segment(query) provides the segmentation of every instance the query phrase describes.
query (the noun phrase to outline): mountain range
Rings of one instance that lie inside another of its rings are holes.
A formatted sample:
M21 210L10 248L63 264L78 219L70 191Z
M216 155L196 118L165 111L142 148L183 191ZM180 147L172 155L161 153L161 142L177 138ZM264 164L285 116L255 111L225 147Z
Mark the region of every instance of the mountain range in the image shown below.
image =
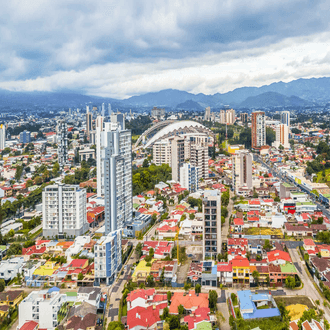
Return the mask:
M194 94L184 91L168 89L132 97L122 100L85 95L69 91L51 92L15 92L4 90L0 90L0 107L27 106L31 105L38 106L62 106L66 107L83 106L89 102L99 104L103 102L112 104L113 108L136 108L151 107L155 106L162 107L192 110L200 110L208 106L219 108L225 105L237 108L250 108L291 107L310 106L330 102L330 77L325 77L321 78L299 79L286 83L282 81L259 87L246 87L238 88L226 93L217 93L213 95L207 95L202 93Z

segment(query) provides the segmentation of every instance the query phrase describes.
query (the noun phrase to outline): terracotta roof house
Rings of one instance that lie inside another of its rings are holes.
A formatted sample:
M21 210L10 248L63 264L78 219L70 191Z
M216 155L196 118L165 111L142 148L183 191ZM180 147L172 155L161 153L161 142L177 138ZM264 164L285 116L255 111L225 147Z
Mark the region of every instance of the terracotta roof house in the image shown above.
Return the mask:
M208 300L208 294L206 293L200 293L196 295L195 291L190 290L188 294L187 294L183 292L175 292L171 300L171 304L169 308L169 312L172 314L178 314L178 309L179 305L182 305L189 313L193 312L199 308L208 308L209 303Z

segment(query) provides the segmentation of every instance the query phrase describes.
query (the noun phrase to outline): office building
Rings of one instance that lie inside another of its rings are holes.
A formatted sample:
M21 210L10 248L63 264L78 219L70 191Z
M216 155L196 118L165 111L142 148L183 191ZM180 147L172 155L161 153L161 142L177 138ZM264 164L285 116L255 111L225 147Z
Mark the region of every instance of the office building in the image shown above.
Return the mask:
M290 112L288 111L282 111L280 116L281 120L281 123L287 125L289 129L290 127Z
M0 127L0 150L2 150L6 148L6 129L4 124L1 124Z
M240 114L241 122L244 123L242 124L247 123L248 119L248 114L246 113L242 113Z
M265 117L265 113L261 111L257 111L252 113L251 118L252 125L251 134L251 144L252 148L258 149L259 148L265 145L266 145L266 132Z
M121 246L122 230L118 229L109 233L105 236L103 236L99 239L94 247L94 273L96 286L102 283L109 285L113 282L116 277L117 273L120 268L122 263L121 254Z
M110 118L115 121L108 123L104 123L104 129L100 132L101 138L100 137L101 153L96 156L102 158L98 161L102 163L101 172L97 179L105 200L105 235L118 229L123 229L125 222L131 222L133 209L132 204L132 168L131 155L132 151L131 144L131 131L125 129L125 118L120 114L115 118L113 113Z
M31 141L31 133L29 131L25 130L24 131L20 133L19 138L20 143L27 144L25 143L30 143Z
M25 298L21 302L18 307L18 315L19 317L18 328L21 328L25 322L29 321L33 321L37 322L40 329L44 329L51 330L55 329L58 325L58 313L63 303L65 303L67 295L59 293L59 289L54 289L52 288L47 290L33 291Z
M153 107L151 111L151 116L157 118L159 118L165 116L165 109L163 108Z
M185 163L181 166L180 173L180 186L189 190L189 192L194 192L198 190L199 186L199 169L191 164L189 163Z
M88 230L86 207L86 190L76 185L69 185L60 184L56 185L50 185L44 188L42 193L43 209L43 236L55 237L56 235L60 237L67 236L72 236L72 237L81 235Z
M57 148L58 154L58 162L61 169L68 163L68 139L67 135L68 135L67 123L64 121L59 121L58 126L58 150Z
M179 182L180 178L180 168L184 162L185 160L185 152L184 154L185 146L185 142L184 138L177 136L175 137L170 139L171 143L171 155L172 175L172 180Z
M285 124L278 124L276 127L276 141L273 142L273 146L276 148L278 148L282 145L285 149L289 149L290 148L289 139L289 127Z
M246 150L237 150L233 156L233 163L232 172L233 170L232 179L232 186L237 194L238 189L244 187L249 189L253 189L252 180L252 162L253 158L251 153Z
M211 117L211 109L210 107L206 107L205 110L204 120L206 121L210 121Z
M235 122L235 110L233 109L230 109L226 110L226 124L231 125L233 125Z
M219 190L208 190L204 192L203 205L203 219L204 223L203 242L203 260L210 258L216 260L217 255L221 253L221 196Z

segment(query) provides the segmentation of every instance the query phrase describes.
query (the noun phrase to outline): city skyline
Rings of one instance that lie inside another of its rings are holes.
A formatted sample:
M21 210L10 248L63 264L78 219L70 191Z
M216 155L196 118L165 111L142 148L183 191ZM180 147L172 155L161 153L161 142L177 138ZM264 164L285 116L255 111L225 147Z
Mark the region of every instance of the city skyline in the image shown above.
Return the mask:
M264 1L246 2L211 2L206 6L196 2L187 6L184 1L168 2L163 4L143 2L139 4L135 2L121 4L97 2L92 4L87 1L75 5L60 1L56 2L44 1L31 4L5 3L1 14L4 23L0 25L2 36L0 64L1 72L0 89L25 91L52 91L69 90L88 94L122 99L134 95L170 88L174 88L196 93L212 94L218 92L226 92L242 86L259 86L281 80L286 82L299 78L330 76L329 62L330 58L327 42L330 32L326 13L327 5L325 1L314 3L297 1L271 3Z

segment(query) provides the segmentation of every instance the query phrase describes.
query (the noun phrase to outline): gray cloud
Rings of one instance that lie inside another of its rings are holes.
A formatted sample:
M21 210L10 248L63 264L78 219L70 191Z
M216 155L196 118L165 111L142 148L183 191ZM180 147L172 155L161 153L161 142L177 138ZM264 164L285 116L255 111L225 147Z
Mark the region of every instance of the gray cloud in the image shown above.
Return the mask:
M224 63L239 61L251 63L252 59L286 47L286 43L294 38L296 44L307 42L330 29L327 14L327 1L287 0L269 1L264 0L250 1L210 0L206 2L181 0L156 2L138 0L112 1L33 0L13 0L2 3L0 15L0 79L2 88L50 90L66 88L102 95L107 94L124 96L171 86L171 72L174 85L178 84L190 90L218 91L220 77L210 77L203 82L196 73L187 75L188 69ZM225 72L223 67L221 73L235 84L260 81L254 77L253 72L232 75L232 71ZM297 69L305 60L293 60L285 66ZM116 81L123 91L113 91ZM273 72L268 72L269 77L281 76Z

